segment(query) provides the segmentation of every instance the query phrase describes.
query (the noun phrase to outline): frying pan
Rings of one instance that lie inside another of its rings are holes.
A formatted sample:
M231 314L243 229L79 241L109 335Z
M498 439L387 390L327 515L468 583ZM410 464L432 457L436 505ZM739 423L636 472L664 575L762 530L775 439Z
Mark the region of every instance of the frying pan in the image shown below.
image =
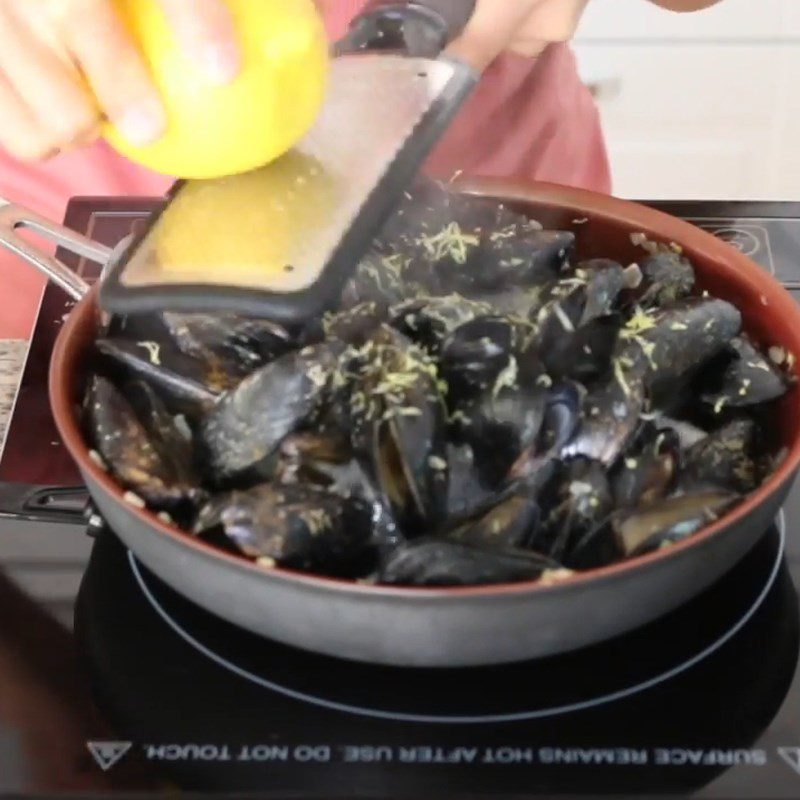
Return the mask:
M44 256L14 234L15 227L32 227L89 258L105 261L116 256L87 240L7 203L0 211L0 242L55 278L73 296L81 298L60 331L50 365L50 398L53 415L65 444L79 468L100 515L143 564L174 589L208 611L253 632L301 648L348 659L407 666L462 666L494 664L551 655L611 638L654 619L689 600L732 567L762 535L782 505L800 465L800 395L795 387L778 403L775 416L775 431L787 454L767 482L726 516L672 547L614 565L577 574L553 585L530 583L482 587L429 589L368 586L281 569L263 569L243 558L223 552L157 519L155 515L123 501L123 489L90 459L77 413L98 322L97 295L53 258ZM780 285L759 266L714 237L686 223L637 204L557 185L486 180L461 184L462 191L500 200L551 227L575 230L580 258L610 257L627 264L642 254L630 241L631 232L680 244L696 267L700 287L735 304L743 314L746 330L762 345L777 345L800 355L800 308Z

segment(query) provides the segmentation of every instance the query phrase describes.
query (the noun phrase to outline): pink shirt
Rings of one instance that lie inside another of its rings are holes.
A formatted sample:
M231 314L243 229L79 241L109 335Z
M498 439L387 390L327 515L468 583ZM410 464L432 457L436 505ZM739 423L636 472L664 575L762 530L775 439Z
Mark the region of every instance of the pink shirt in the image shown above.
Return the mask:
M516 55L504 55L488 70L476 92L431 157L426 170L435 177L450 178L458 169L467 175L513 176L551 181L607 192L611 189L608 163L597 111L588 91L578 78L574 57L566 45L553 45L535 61ZM0 195L34 209L60 222L68 199L75 195L162 195L172 180L131 164L101 142L89 148L57 157L48 163L36 166L20 165L0 151ZM34 270L7 253L0 250L0 276L5 300L0 311L0 338L25 338L29 337L43 280ZM364 0L319 0L331 37L339 37Z

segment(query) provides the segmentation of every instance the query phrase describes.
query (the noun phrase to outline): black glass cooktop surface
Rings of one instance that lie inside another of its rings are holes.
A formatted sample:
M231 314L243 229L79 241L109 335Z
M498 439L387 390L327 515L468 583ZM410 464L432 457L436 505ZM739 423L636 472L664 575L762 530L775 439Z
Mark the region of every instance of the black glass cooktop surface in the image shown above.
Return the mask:
M87 537L81 515L86 497L52 427L43 390L43 366L67 303L56 289L47 289L0 472L0 794L149 794L175 791L255 792L276 797L431 797L659 794L723 798L800 797L800 608L795 587L800 579L800 489L794 490L783 512L742 561L716 584L677 611L623 637L565 655L491 669L425 670L376 667L306 653L248 634L190 604L155 578L104 528ZM664 204L668 210L696 221L752 255L789 286L800 285L800 209L790 204L691 204ZM113 245L150 206L146 201L87 200L73 202L67 222Z

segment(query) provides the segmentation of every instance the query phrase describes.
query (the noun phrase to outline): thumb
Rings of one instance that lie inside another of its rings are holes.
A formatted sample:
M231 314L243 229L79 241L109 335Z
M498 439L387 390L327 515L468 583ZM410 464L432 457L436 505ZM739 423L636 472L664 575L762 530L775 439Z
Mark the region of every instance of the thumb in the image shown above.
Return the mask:
M446 52L450 56L465 61L480 72L484 71L515 39L519 30L542 0L500 0L479 0L474 15L461 35L451 43Z

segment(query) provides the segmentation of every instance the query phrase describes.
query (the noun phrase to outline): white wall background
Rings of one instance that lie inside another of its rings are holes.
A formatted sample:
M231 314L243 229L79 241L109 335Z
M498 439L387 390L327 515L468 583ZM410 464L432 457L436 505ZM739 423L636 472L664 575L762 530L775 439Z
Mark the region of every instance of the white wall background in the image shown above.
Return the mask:
M627 197L650 198L735 198L800 200L800 0L724 0L713 8L692 14L676 14L664 11L643 0L591 0L574 45L583 78L593 89L602 114L614 172L616 194Z

